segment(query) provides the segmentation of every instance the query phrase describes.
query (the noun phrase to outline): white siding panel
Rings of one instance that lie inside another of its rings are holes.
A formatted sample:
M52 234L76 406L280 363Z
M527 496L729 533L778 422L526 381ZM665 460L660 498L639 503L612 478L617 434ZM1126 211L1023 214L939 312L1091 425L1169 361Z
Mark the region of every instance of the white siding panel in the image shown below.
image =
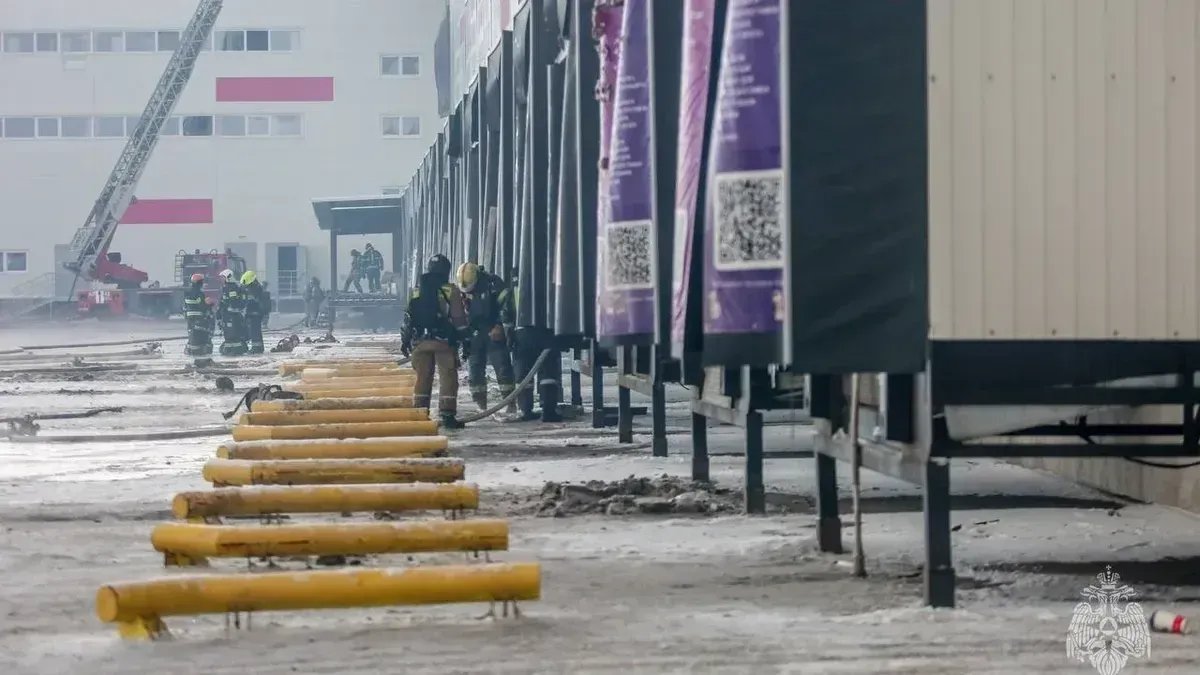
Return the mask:
M931 336L943 339L1200 339L1200 315L1196 303L1200 241L1197 232L1200 150L1197 145L1200 0L930 0L930 292Z

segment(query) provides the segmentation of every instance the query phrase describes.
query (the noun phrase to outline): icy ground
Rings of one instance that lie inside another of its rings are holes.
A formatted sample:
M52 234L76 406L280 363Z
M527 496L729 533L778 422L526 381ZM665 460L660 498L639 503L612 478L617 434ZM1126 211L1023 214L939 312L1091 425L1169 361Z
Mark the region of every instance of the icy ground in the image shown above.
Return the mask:
M1093 673L1089 665L1068 662L1063 644L1079 591L1109 564L1139 591L1147 613L1165 607L1200 620L1200 519L1174 509L1128 503L1032 471L996 462L955 463L954 559L959 575L959 609L934 611L921 607L922 528L919 490L877 475L865 473L867 580L852 579L847 557L814 551L812 459L768 460L766 470L772 513L765 517L590 512L586 509L543 510L544 486L641 477L689 476L686 391L670 392L670 458L650 458L644 417L633 447L616 444L615 430L593 430L585 420L559 425L480 423L454 435L452 453L468 459L468 479L483 487L483 514L511 517L512 550L496 558L542 562L542 601L524 604L522 620L476 620L486 607L458 606L260 614L251 631L226 632L223 616L167 618L176 640L151 644L124 643L94 616L93 599L98 585L167 575L148 541L152 525L169 517L169 500L176 491L205 488L199 471L219 440L82 444L0 444L0 673L23 673L600 673ZM88 420L45 422L42 434L201 427L216 423L234 401L201 376L178 374L185 362L178 342L165 344L162 358L131 361L138 371L98 374L94 380L0 376L0 416L117 405L126 411ZM1151 657L1132 661L1123 673L1200 673L1200 636L1154 635ZM59 333L0 331L0 347L167 334L141 325ZM735 498L741 479L739 429L711 429L714 479ZM805 449L811 441L807 428L777 424L766 431L769 449ZM244 570L245 562L221 562L215 570ZM417 564L462 557L421 556ZM240 389L265 378L235 378ZM410 564L402 556L370 563Z

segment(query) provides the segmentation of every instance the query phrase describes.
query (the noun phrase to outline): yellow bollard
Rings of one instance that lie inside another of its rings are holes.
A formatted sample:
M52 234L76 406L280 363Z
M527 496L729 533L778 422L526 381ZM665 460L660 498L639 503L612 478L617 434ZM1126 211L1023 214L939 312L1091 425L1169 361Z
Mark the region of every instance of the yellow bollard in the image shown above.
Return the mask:
M256 460L309 459L361 459L444 456L448 448L448 439L444 436L415 436L411 437L356 439L316 439L269 441L226 442L219 445L216 454L219 459Z
M230 488L177 494L172 501L172 511L176 518L188 520L226 516L264 516L287 513L325 513L394 512L435 510L454 511L479 508L479 490L476 485L467 483L440 484L412 483L408 484L259 487L253 490Z
M244 414L239 418L239 424L248 425L281 426L307 424L334 424L353 423L421 421L430 419L428 410L413 408L395 408L388 409L296 411L286 412L252 412Z
M254 412L272 412L314 410L380 409L412 408L414 403L412 395L385 397L375 396L360 398L312 398L301 400L283 400L255 401L250 409Z
M437 422L430 420L416 421L357 423L278 425L274 426L256 425L237 425L231 430L234 441L318 439L322 438L342 439L417 436L430 436L439 434Z
M414 521L394 523L339 523L333 524L261 526L232 526L168 523L157 525L150 536L154 550L163 553L166 566L193 566L206 564L208 558L338 555L353 556L380 554L476 551L502 551L508 549L509 527L505 520Z
M393 397L407 397L411 399L414 393L413 388L409 387L382 387L362 389L307 389L302 391L306 400L311 400L329 398L370 398ZM290 386L286 388L294 390Z
M325 609L401 605L422 605L467 602L501 602L535 600L540 598L540 567L537 563L432 566L394 569L370 569L191 576L101 586L96 595L96 612L100 621L117 624L121 635L126 638L154 639L167 633L161 617L220 613Z
M313 460L267 460L259 461L214 459L207 462L202 471L203 479L217 486L355 484L410 483L415 482L446 483L462 480L466 474L463 459L402 458L404 459Z

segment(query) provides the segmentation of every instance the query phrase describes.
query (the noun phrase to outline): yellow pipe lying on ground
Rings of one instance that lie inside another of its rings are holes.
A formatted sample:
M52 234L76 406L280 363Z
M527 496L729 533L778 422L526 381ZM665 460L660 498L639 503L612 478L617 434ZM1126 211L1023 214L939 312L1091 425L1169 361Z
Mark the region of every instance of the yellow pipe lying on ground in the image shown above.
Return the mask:
M402 458L398 459L354 459L263 460L259 461L213 459L204 464L202 477L216 486L356 484L412 483L416 482L447 483L462 480L466 474L463 459L453 458Z
M307 368L334 368L342 366L366 366L373 365L382 367L397 366L399 357L378 357L365 357L287 362L280 364L279 371L281 375L288 375L299 374Z
M343 390L381 388L402 389L410 390L415 386L416 378L396 378L363 378L333 379L323 380L316 382L301 382L287 384L286 389L303 393L314 390Z
M390 409L289 411L283 412L252 412L244 414L239 418L239 424L246 425L281 426L308 424L331 424L385 422L418 421L429 420L429 415L427 409L407 408L394 408Z
M432 436L438 434L438 423L431 420L413 421L282 425L235 425L232 430L232 436L235 441L315 439L322 438L340 439L417 436Z
M502 551L508 549L509 529L506 520L435 520L388 523L339 523L331 524L263 526L235 526L167 523L156 526L151 535L151 542L156 551L163 553L167 565L203 565L207 558L220 557L329 556L355 556L379 554L475 551Z
M217 447L216 456L221 459L256 460L313 459L361 459L444 456L448 448L448 438L444 436L414 436L410 437L356 439L315 439L268 441L224 442Z
M334 368L307 368L301 373L300 377L303 382L317 382L335 379L356 378L389 378L393 377L410 379L415 378L415 372L408 368L380 368L374 367L366 368L348 367Z
M290 390L301 391L307 400L330 398L376 398L407 397L411 399L414 393L413 387L383 387L359 389L313 389L297 390L292 387L285 387Z
M175 517L183 520L227 516L262 516L286 513L323 513L394 512L436 510L451 511L479 508L479 490L476 485L467 483L440 484L410 483L412 484L304 486L282 486L220 489L176 494L172 502L172 510Z
M252 403L251 411L256 412L272 412L314 410L380 409L386 409L409 408L413 407L413 396L392 396L388 397L374 396L359 398L322 398L298 400L282 400L256 401Z
M96 595L96 614L102 622L119 624L120 635L127 638L156 638L167 632L161 617L219 613L344 608L376 606L536 600L540 598L540 567L537 563L431 566L393 569L368 569L191 576L101 586Z

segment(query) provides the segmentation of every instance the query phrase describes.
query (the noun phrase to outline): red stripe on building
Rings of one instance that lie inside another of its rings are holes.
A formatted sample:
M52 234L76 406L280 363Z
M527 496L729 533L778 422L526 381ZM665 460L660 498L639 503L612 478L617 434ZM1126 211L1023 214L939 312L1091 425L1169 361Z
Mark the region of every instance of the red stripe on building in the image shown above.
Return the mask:
M165 224L212 224L214 220L213 200L209 199L140 199L130 205L120 223L129 225L144 224L160 225Z
M216 101L221 102L328 102L334 100L334 78L330 77L219 77L216 81Z

